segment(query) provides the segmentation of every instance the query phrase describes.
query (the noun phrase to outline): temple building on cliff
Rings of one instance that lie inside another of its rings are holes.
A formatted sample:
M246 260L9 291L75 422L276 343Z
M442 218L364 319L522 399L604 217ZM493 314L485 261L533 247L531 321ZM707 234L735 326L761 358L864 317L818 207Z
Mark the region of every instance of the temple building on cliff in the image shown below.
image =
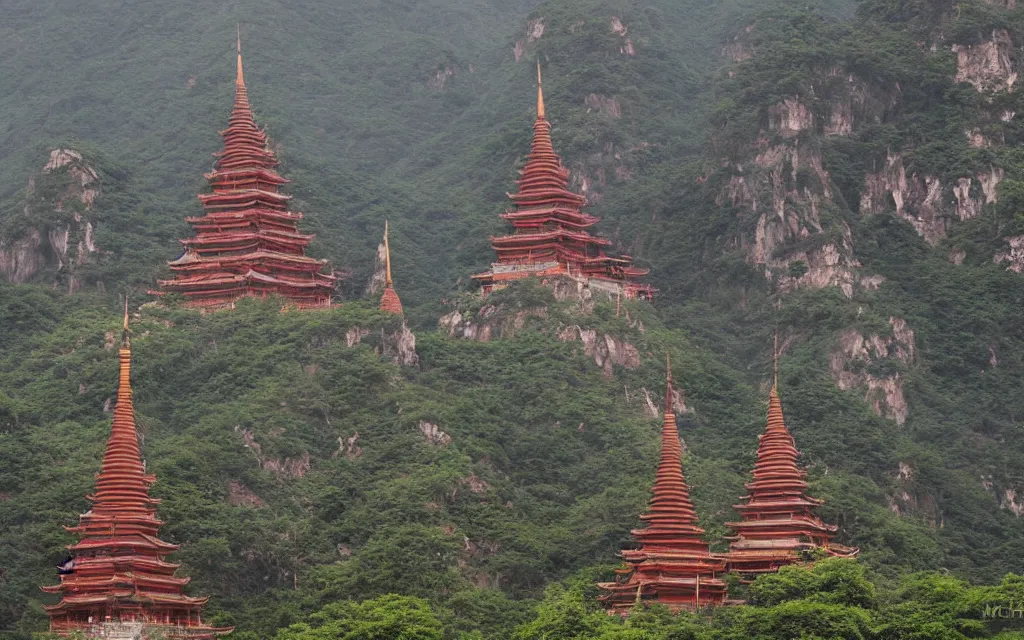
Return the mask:
M306 256L304 251L314 236L301 233L296 226L304 215L287 210L290 196L278 192L280 187L289 182L275 171L279 163L268 143L266 133L257 126L247 96L239 40L234 105L227 130L221 131L225 148L217 154L216 168L205 176L211 185L212 193L198 195L206 212L203 216L186 218L196 232L193 237L183 240L184 252L180 257L168 263L174 275L173 279L159 281L161 292L184 294L188 306L225 307L242 297L264 297L276 294L288 299L301 308L330 306L336 278L327 262Z
M391 272L390 251L388 235L388 225L386 220L383 240L385 255L385 287L381 297L379 307L381 311L398 315L403 315L403 307L398 295L394 289Z
M498 256L490 271L472 276L481 283L485 294L512 281L529 277L567 276L586 282L593 288L629 298L650 298L655 290L649 285L636 282L649 271L636 267L629 256L610 256L604 252L610 241L591 234L588 230L600 219L581 210L586 201L585 197L568 190L569 173L554 150L550 134L551 125L546 118L539 64L537 114L531 148L525 167L521 170L517 193L508 195L513 207L501 216L514 226L512 235L491 237L491 245Z
M855 557L860 550L832 543L839 527L825 523L813 512L823 501L807 496L806 472L797 465L799 453L785 424L777 387L777 372L769 398L766 431L760 438L752 481L744 485L750 493L741 498L742 503L734 507L741 515L741 522L726 523L733 533L727 558L729 571L737 573L744 579L752 579L760 574L773 572L785 565L808 561L820 556Z
M119 353L120 373L112 427L101 469L95 480L95 494L86 497L93 503L91 509L80 516L79 526L66 528L80 539L68 547L70 557L61 566L60 585L42 588L44 592L61 595L61 601L45 608L50 620L50 631L65 636L81 633L88 637L117 638L185 638L208 640L230 632L231 628L215 628L203 622L201 612L208 599L187 596L182 592L190 578L174 576L178 565L164 559L179 547L158 539L158 529L163 523L156 517L155 508L159 501L148 496L156 477L146 474L140 451L133 406L130 376L131 355L126 308L122 341Z
M672 406L672 384L670 370L667 382L666 402L662 432L661 455L648 512L640 517L648 526L631 532L640 544L640 549L622 551L625 566L618 572L617 581L597 584L604 594L599 597L610 613L626 614L633 607L642 603L660 604L676 611L724 604L728 587L720 577L726 570L725 560L712 552L704 537L704 530L697 526L697 518L682 471L682 450Z

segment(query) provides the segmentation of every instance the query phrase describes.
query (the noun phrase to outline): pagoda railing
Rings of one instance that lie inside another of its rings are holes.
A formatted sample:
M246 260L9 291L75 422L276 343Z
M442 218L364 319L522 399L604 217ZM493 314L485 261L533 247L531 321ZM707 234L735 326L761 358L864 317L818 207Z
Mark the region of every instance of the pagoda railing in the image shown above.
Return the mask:
M97 638L107 640L156 640L160 638L185 638L193 636L209 636L211 632L209 628L198 626L188 626L179 624L152 622L106 622L102 623L84 624L66 623L52 624L50 631L59 634L67 634L73 632L80 632L87 638Z
M539 263L524 262L513 263L492 263L492 269L493 273L509 273L519 271L540 271L558 267L559 263L555 261Z

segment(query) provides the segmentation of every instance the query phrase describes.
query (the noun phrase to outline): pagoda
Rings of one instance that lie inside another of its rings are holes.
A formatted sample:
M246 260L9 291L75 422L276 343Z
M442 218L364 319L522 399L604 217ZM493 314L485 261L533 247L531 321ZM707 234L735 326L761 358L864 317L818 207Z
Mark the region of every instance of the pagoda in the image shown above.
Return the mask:
M725 559L711 553L702 528L697 526L697 518L682 471L682 451L671 401L673 394L670 370L667 379L666 403L662 431L661 455L648 512L640 517L647 524L646 528L631 531L640 544L640 549L622 551L625 567L618 570L616 581L596 585L605 593L599 597L610 613L626 615L631 608L641 603L657 603L676 611L724 604L728 587L719 576L726 571Z
M513 205L501 217L511 223L515 229L511 235L490 238L491 244L498 256L490 271L471 276L479 281L485 294L512 281L529 277L568 276L587 283L594 288L630 298L650 298L655 290L650 286L635 281L649 271L632 265L632 257L607 255L604 249L612 243L587 231L600 219L581 210L586 201L585 197L568 190L569 173L554 150L550 134L551 124L546 120L540 66L538 61L538 83L537 114L531 148L525 167L521 170L517 194L507 194Z
M198 195L206 213L202 216L185 218L193 227L195 236L181 241L184 247L183 255L168 263L175 277L158 282L162 293L179 293L185 295L187 306L210 307L230 306L240 297L264 297L275 294L287 298L301 308L330 306L336 279L327 262L306 256L304 251L314 236L301 233L296 226L304 215L287 210L290 196L278 192L280 187L289 182L275 171L279 163L268 143L266 133L256 125L245 86L239 37L237 48L237 68L234 106L227 130L221 131L225 148L215 155L217 161L213 171L205 175L213 192Z
M94 495L87 496L93 507L81 516L79 526L65 528L78 536L80 541L69 546L69 557L60 567L61 584L41 589L62 596L59 603L44 607L50 619L50 631L65 636L80 633L88 637L157 637L207 640L230 632L231 628L216 628L202 622L201 611L208 599L186 596L182 590L191 579L174 576L178 565L164 559L179 547L157 538L160 522L154 510L159 501L148 496L156 476L146 474L140 451L133 406L130 376L131 355L126 306L122 339L119 355L120 364L119 383L112 427L101 469L96 478Z
M812 560L815 556L854 557L860 550L831 543L839 527L824 523L813 511L824 502L807 495L806 471L797 466L799 453L795 447L795 441L785 425L778 389L777 356L776 375L770 394L766 432L760 436L752 482L745 484L749 494L741 498L742 503L734 507L741 515L741 521L726 524L735 533L727 539L731 540L727 560L729 569L748 581L760 574L774 572L786 565Z
M379 307L381 311L398 315L403 315L403 307L398 295L394 290L391 272L390 253L388 237L388 224L385 220L384 242L385 256L385 287L382 294Z

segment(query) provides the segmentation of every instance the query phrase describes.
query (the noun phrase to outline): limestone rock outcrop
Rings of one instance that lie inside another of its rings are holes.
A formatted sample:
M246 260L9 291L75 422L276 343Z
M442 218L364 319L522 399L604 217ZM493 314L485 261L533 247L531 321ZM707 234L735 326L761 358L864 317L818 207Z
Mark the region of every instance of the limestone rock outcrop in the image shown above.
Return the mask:
M80 268L94 261L100 252L95 239L96 222L93 216L94 203L101 194L99 173L83 158L81 153L73 149L59 148L51 151L39 174L30 178L26 191L26 198L20 214L11 219L6 230L0 230L0 272L9 282L20 283L28 282L44 271L55 271L55 281L73 292L82 286Z
M865 399L877 415L891 419L901 426L906 422L909 411L903 388L903 377L898 369L912 365L916 357L915 333L902 318L890 317L889 322L891 334L885 337L877 334L867 336L855 329L847 329L839 336L839 345L831 354L830 371L838 387L843 390L858 389L863 390ZM896 368L881 366L887 361L897 364ZM894 372L887 372L893 368L898 370Z

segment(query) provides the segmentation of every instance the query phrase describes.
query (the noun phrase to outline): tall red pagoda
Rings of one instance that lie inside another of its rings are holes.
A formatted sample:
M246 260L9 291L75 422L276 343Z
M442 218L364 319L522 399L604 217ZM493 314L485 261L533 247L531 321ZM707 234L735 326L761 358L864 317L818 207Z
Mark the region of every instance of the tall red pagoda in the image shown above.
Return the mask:
M79 632L88 637L157 637L208 640L230 632L231 628L216 628L202 622L201 611L209 598L188 597L182 590L191 578L174 576L178 565L164 559L179 546L160 540L157 536L162 522L156 518L155 508L159 501L148 496L156 477L146 474L140 451L133 407L130 374L131 353L126 309L121 347L119 383L112 427L101 469L96 478L94 495L87 496L93 507L81 516L79 526L65 528L79 536L79 542L68 546L70 557L61 566L60 585L42 588L44 592L60 594L60 603L44 607L50 618L50 630L63 636Z
M727 585L718 576L726 572L725 560L711 551L703 536L704 530L697 526L697 518L682 471L682 448L671 403L672 384L670 370L667 381L666 403L662 433L662 451L648 512L640 517L647 524L646 528L632 531L633 536L640 542L640 549L624 550L621 554L626 564L618 572L617 581L597 584L604 594L599 597L610 613L626 614L633 607L642 602L658 603L675 610L721 605L726 601Z
M173 279L158 281L163 293L174 292L184 294L188 306L211 307L229 306L240 297L264 297L277 293L303 308L330 306L336 279L327 262L306 256L304 251L314 236L298 232L297 223L304 215L287 210L290 196L279 193L279 187L290 182L275 171L279 163L268 143L266 133L257 126L247 97L239 38L234 106L227 130L221 131L225 148L217 154L215 170L205 175L213 192L199 195L206 215L186 218L195 231L194 237L183 240L184 252L179 258L168 263L174 274Z
M796 465L799 453L785 424L778 391L776 378L770 393L766 432L760 436L752 482L746 484L749 494L740 499L744 502L734 507L742 516L741 521L726 524L734 532L727 555L728 569L749 580L760 574L774 572L782 566L811 560L817 554L838 557L855 557L860 550L831 543L839 527L825 523L813 512L823 501L807 496L806 472Z
M650 298L655 290L649 285L638 283L636 279L647 274L648 270L633 266L631 256L608 256L603 249L612 243L587 231L600 220L582 210L587 198L568 190L568 173L554 149L550 134L551 126L545 116L540 67L538 62L538 85L537 114L530 154L517 182L519 189L516 194L506 194L512 200L512 209L501 215L515 227L511 235L491 237L491 245L498 255L490 271L472 276L481 283L485 294L514 280L530 277L569 276L588 282L591 287L629 298Z
M398 315L403 315L403 309L402 304L393 286L391 270L389 240L388 239L388 224L385 220L384 244L385 254L385 287L381 298L379 307L381 311Z

